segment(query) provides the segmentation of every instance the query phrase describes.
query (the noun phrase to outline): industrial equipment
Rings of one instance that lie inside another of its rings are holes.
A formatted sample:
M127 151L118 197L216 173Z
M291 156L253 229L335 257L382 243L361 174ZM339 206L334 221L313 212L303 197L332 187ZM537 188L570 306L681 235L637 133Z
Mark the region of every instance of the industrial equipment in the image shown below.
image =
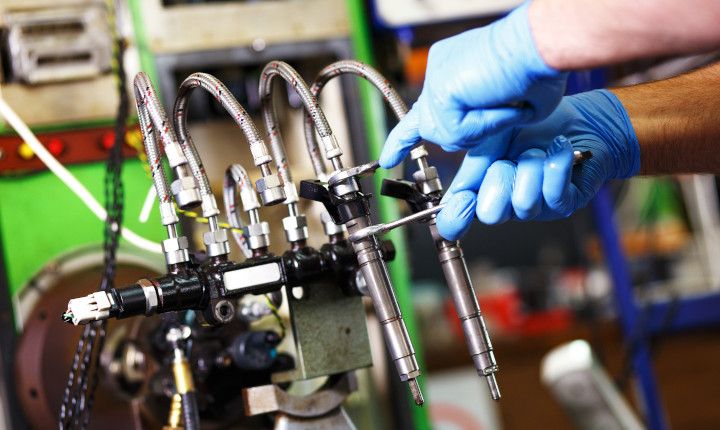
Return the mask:
M361 295L370 295L389 351L401 380L407 382L417 406L424 402L417 379L421 372L385 264L395 256L392 244L376 237L369 202L372 196L363 192L359 180L377 169L377 163L345 168L341 159L343 152L316 99L328 79L347 72L367 79L381 91L399 118L408 111L396 92L376 70L358 61L339 61L322 70L311 89L286 62L272 61L263 69L260 80L261 111L268 136L269 148L244 109L215 76L195 72L181 83L170 122L148 77L141 72L135 79L136 106L163 222L169 236L162 244L169 273L162 276L141 279L133 285L108 289L70 300L63 319L76 325L107 319L162 315L162 324L155 324L163 354L157 355L160 373L172 368L175 378L163 402L176 412L180 403L186 428L196 428L219 397L209 377L223 369L254 369L265 377L243 383L244 410L247 415L275 414L275 428L354 428L340 404L356 385L353 370L372 365ZM479 375L486 377L493 399L501 398L495 377L498 367L458 242L444 241L437 233L434 218L443 190L434 168L427 164L425 148L420 145L411 152L419 167L413 181L386 181L382 193L406 200L415 214L407 218L428 223ZM229 232L218 224L219 209L185 120L190 94L196 87L210 92L232 116L244 134L261 175L254 186L243 166L233 164L226 171L223 196L232 233L247 260L240 262L229 260ZM305 108L307 147L318 179L301 181L299 194L290 169L272 98L272 79L282 77L299 96ZM270 312L250 308L246 298L267 294L270 311L274 313L282 300L287 300L296 353L282 361L274 349L286 331L226 330L253 315L255 319ZM180 208L201 207L210 229L203 235L206 252L191 252L187 237L179 234L174 203ZM268 252L270 225L260 220L260 205L286 204L289 215L282 222L289 248L281 257ZM306 217L298 211L299 197L322 202L328 212L321 217L329 241L318 250L307 245L308 231ZM320 377L330 376L324 386L306 396L292 396L282 389L284 383ZM170 185L166 178L159 143L176 178ZM315 130L332 169L329 174L321 157ZM248 222L243 221L241 210L248 213Z

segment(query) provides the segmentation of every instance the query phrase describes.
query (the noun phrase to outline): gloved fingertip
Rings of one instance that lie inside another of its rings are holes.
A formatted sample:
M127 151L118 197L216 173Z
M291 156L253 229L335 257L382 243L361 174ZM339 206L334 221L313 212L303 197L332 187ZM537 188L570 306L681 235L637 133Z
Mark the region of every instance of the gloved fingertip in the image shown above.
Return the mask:
M449 190L445 192L445 193L441 199L440 204L445 204L454 194Z
M400 142L394 140L391 133L383 148L379 157L379 164L381 168L388 169L396 166L403 161L412 148L412 144L407 146Z
M440 211L437 217L437 225L439 233L447 240L456 240L463 236L469 228L474 217L474 210L476 202L476 194L471 191L462 191L452 195L446 199L446 205L444 209Z
M379 158L379 163L382 168L390 168L395 166L401 162L407 155L415 144L421 140L418 128L418 118L417 111L414 106L407 114L391 131L384 145Z
M479 189L477 197L476 214L477 218L482 222L489 225L500 224L509 220L512 214L511 199L513 185L515 178L516 166L511 162L507 160L502 160L492 164L488 169L486 177Z
M399 164L407 153L403 154L403 151L399 151L392 149L386 141L386 146L384 146L381 152L379 159L379 164L381 168L388 169L394 167Z

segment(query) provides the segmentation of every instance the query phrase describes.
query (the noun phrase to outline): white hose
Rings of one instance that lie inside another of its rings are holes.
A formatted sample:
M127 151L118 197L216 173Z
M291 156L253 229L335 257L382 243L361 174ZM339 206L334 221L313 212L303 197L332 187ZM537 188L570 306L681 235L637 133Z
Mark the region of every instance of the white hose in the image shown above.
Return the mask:
M48 168L54 174L78 196L81 200L103 223L107 219L107 214L105 210L102 206L77 178L72 175L56 158L52 156L40 142L24 122L20 119L12 108L6 102L0 95L0 113L22 138L38 157ZM128 242L140 248L157 253L162 253L161 245L140 236L127 228L123 227L121 234Z

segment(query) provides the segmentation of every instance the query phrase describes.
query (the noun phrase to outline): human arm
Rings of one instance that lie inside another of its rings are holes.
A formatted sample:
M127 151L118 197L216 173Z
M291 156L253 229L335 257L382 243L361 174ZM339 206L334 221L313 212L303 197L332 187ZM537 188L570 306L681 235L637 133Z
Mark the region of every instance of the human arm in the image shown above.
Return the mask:
M642 57L693 53L720 47L720 2L709 0L536 0L520 7L504 18L488 26L472 30L436 43L430 51L423 91L407 118L398 124L387 139L380 161L382 166L388 168L399 163L414 144L422 138L438 144L446 150L471 149L482 144L483 138L513 126L534 123L550 114L564 91L565 75L560 71L604 65Z
M660 81L628 87L611 89L621 102L628 114L638 140L641 153L640 175L649 175L692 173L709 173L720 174L720 62L690 73Z
M603 66L629 60L656 56L689 54L720 48L720 2L712 0L551 0L536 0L531 3L528 10L528 18L534 39L541 56L550 67L560 70L572 70Z

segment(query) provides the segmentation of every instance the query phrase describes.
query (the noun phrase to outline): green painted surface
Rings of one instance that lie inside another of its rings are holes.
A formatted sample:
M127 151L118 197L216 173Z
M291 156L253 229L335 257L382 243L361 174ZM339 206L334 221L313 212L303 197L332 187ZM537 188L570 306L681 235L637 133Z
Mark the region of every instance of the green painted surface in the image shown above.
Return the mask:
M49 171L32 174L9 177L0 177L0 228L10 290L13 295L46 263L63 252L84 245L94 243L103 244L104 225L81 201L75 194ZM164 239L165 231L160 224L160 215L155 203L147 224L140 223L138 217L147 193L152 183L138 160L129 160L124 163L122 179L125 187L124 225L143 237L158 242ZM104 207L104 183L105 170L104 162L69 167L69 169Z
M111 118L98 120L65 123L46 125L33 126L32 129L34 133L42 133L63 131L110 126L114 124L114 120ZM3 123L0 116L0 134L7 135L17 135L14 129L10 126Z
M147 34L145 28L145 23L142 11L142 0L128 0L128 4L130 9L133 23L135 38L135 42L137 46L139 55L141 70L147 74L155 86L156 92L162 101L162 96L157 85L157 70L153 52L151 50L147 38ZM134 79L134 76L128 78Z
M411 280L408 265L408 255L407 244L402 229L397 229L390 232L386 237L392 240L396 248L396 258L389 266L389 270L406 325L413 343L420 368L423 369L421 339L412 301ZM385 118L385 108L382 96L372 85L364 80L359 81L359 91L370 152L371 159L378 159L386 138L388 130ZM363 0L348 0L348 11L351 22L351 37L355 58L373 66L374 62L371 42ZM380 217L383 223L401 218L398 204L389 199L380 199ZM427 408L416 407L410 399L416 429L430 429L431 425L427 413ZM382 180L390 176L389 170L379 169L373 176L377 195L379 195ZM422 389L422 377L420 383Z

